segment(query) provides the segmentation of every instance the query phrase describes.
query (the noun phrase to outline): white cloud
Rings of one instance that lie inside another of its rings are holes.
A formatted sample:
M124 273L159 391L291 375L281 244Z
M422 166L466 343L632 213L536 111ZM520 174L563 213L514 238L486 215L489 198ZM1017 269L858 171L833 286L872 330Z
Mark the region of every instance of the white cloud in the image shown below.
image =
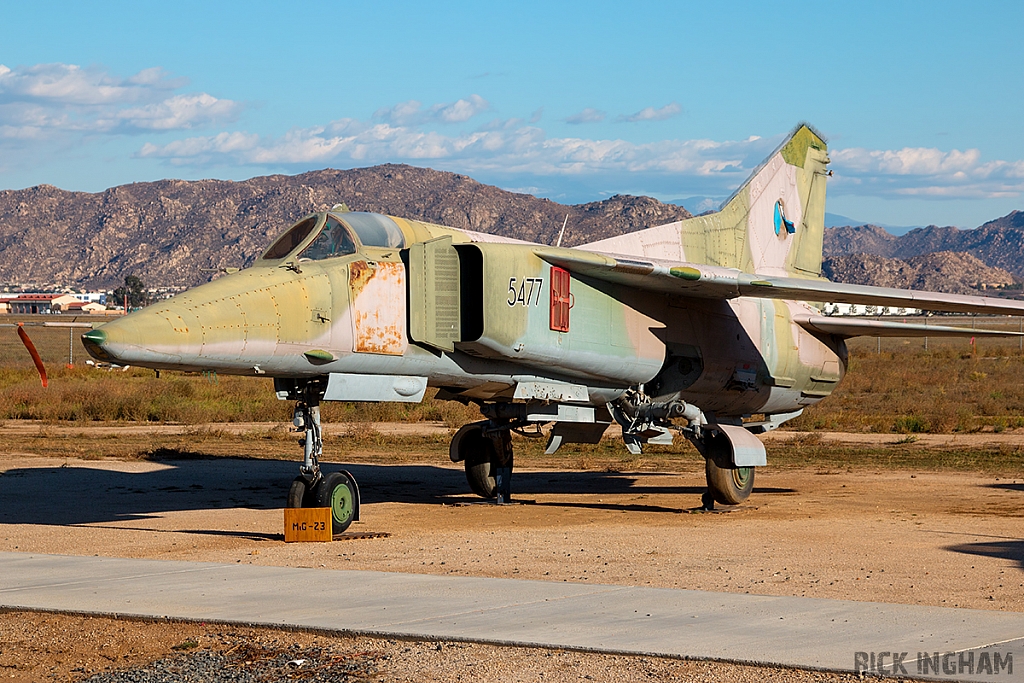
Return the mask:
M1024 161L983 161L981 152L977 149L943 151L935 148L905 148L897 150L870 150L862 148L849 148L831 151L832 167L836 175L834 188L838 191L876 196L912 196L942 198L989 198L1015 196L1024 191Z
M426 109L422 109L422 103L415 100L400 103L392 107L378 109L374 114L374 118L393 125L403 126L420 125L430 123L462 123L481 113L489 111L492 107L483 97L474 94L465 99L460 99L451 103L436 104Z
M259 141L259 136L252 134L238 132L230 133L224 132L212 137L196 137L179 140L160 146L146 143L137 155L144 157L155 156L173 158L203 160L218 156L234 155L252 149Z
M495 120L474 131L453 135L376 121L364 122L352 119L342 119L323 126L295 129L280 137L268 138L252 135L197 137L161 145L146 144L138 153L139 157L162 158L173 164L203 164L207 163L252 165L315 164L368 164L403 161L428 165L453 162L467 172L491 171L540 175L582 176L604 172L636 172L722 178L723 189L738 182L770 151L772 142L755 138L731 142L703 140L673 140L641 145L623 140L595 140L576 137L548 138L540 128L524 123L521 119Z
M602 111L592 108L586 108L578 113L565 118L565 122L573 125L577 125L589 123L597 123L602 121L606 118L606 114Z
M235 119L243 107L239 103L214 97L206 93L175 94L187 81L169 77L164 70L155 67L143 70L127 78L120 78L97 67L85 67L69 64L39 64L34 66L11 68L0 64L0 140L44 140L62 138L67 142L69 135L105 133L114 134L148 131L168 131L190 129Z
M543 129L519 118L493 119L472 130L455 133L433 130L427 124L464 116L468 112L456 103L428 106L409 101L380 111L371 120L340 119L318 127L296 128L280 136L263 136L240 132L187 138L162 145L146 144L136 156L163 160L173 165L218 165L253 166L274 169L330 165L349 166L403 162L495 176L516 177L516 185L532 185L531 178L558 177L566 180L605 177L639 178L711 196L731 193L783 138L751 136L743 140L671 139L639 144L622 139L593 139L580 136L548 137ZM877 196L962 197L1018 196L1024 189L1024 162L984 161L977 149L946 151L930 148L882 150L852 148L832 150L833 191ZM203 107L197 104L173 121L182 126ZM595 110L583 110L579 119L603 115ZM0 131L0 135L31 135L31 131ZM478 103L471 111L480 111L484 105ZM458 102L473 103L473 97Z
M842 163L856 171L892 175L928 175L945 174L968 170L976 166L980 157L980 150L970 149L964 152L957 150L946 152L933 148L904 148L900 150L867 150L860 147L834 151L832 157L835 162Z
M124 78L97 67L57 64L11 67L0 64L0 155L10 164L18 156L30 159L56 141L63 148L97 136L162 134L164 143L150 140L135 153L138 158L160 159L172 165L255 167L274 170L329 165L347 166L403 162L508 178L517 186L533 186L540 177L557 177L574 182L597 178L653 180L709 196L731 192L768 153L781 136L728 141L670 139L638 144L624 139L595 139L582 136L549 137L539 125L545 111L540 107L526 118L480 118L494 108L478 93L450 102L425 105L415 99L381 109L367 120L345 118L268 137L216 127L237 119L244 105L206 93L184 92L185 80L173 78L160 68L149 68ZM1019 196L1024 192L1024 161L984 159L979 149L953 150L911 147L891 150L852 148L832 150L832 192L883 197L984 198ZM650 107L615 119L626 122L658 121L681 115L682 107L674 102L658 108ZM573 125L606 121L606 112L588 107L563 120ZM166 141L174 131L202 131L213 131ZM463 126L480 116L472 130Z
M673 102L660 108L647 107L631 115L622 115L616 118L619 122L660 121L675 117L682 112L682 107L677 103Z
M117 78L96 67L84 68L78 65L54 63L50 64L41 64L15 69L0 65L0 102L14 102L18 101L78 106L131 103L152 99L154 91L164 93L185 85L183 80L168 79L162 69L157 68L147 69L127 79Z
M189 129L212 123L234 119L241 110L241 104L228 100L222 100L205 93L194 95L177 95L161 102L133 108L117 111L115 115L116 124L140 130L172 130Z
M461 99L451 104L445 105L435 105L434 109L439 120L449 123L458 123L466 121L480 113L490 110L490 104L483 98L475 94L466 99Z

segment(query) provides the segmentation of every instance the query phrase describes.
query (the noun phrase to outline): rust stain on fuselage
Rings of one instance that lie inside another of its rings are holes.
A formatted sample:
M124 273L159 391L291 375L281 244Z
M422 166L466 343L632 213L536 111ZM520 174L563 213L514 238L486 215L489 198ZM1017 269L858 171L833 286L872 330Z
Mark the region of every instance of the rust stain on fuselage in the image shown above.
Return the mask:
M354 332L354 348L356 352L390 355L402 355L409 346L405 328L406 312L405 269L403 263L357 261L349 264L349 282Z
M375 266L370 264L365 261L355 261L349 264L349 285L351 293L351 299L354 301L362 291L368 282L374 275L376 270Z

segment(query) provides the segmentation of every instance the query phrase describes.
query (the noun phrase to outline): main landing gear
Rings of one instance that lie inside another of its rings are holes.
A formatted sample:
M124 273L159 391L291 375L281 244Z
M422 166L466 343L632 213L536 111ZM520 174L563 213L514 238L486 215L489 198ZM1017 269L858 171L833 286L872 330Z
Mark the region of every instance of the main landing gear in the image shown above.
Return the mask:
M748 498L753 489L755 474L755 467L739 467L732 463L732 445L725 433L717 432L704 437L705 472L708 489L702 496L702 504L705 509L714 509L714 503L726 505L738 505Z
M687 436L705 458L705 472L708 489L702 496L703 508L712 510L716 502L725 505L737 505L746 500L753 490L756 466L766 465L766 456L764 444L753 434L741 425L718 424L713 426L704 426Z
M513 449L509 426L490 420L465 425L457 432L450 445L450 457L453 462L463 462L468 483L474 493L485 499L494 499L499 504L509 503L511 495L511 480L513 465Z
M287 397L296 400L293 422L295 431L302 433L298 443L304 449L304 457L299 476L294 479L289 489L286 506L290 508L315 507L331 509L333 534L339 534L345 531L353 521L358 521L360 501L358 487L352 474L345 471L330 472L325 474L321 471L319 460L323 452L323 445L319 405L325 386L324 382L315 379L298 381L275 380L275 390L287 392Z
M648 398L641 387L637 390L628 392L611 406L613 418L622 425L624 442L631 452L638 454L643 443L671 444L673 425L670 418L684 418L688 424L679 431L693 443L704 458L707 489L702 495L702 509L713 510L716 502L725 505L737 505L746 500L753 490L755 466L766 464L765 449L762 443L737 420L735 424L716 422L710 424L704 413L698 407L679 401L657 403Z
M451 461L464 463L467 480L472 491L481 497L503 503L509 503L513 462L511 430L528 437L540 434L519 431L527 425L555 422L546 453L554 453L563 440L573 443L598 443L612 419L621 426L624 443L631 453L640 454L644 444L672 445L677 431L694 444L706 461L705 472L708 489L702 496L703 508L711 510L715 504L736 505L746 500L753 490L755 467L767 465L765 446L754 434L769 430L800 413L768 416L765 421L745 424L737 417L708 417L696 406L679 401L657 402L646 396L641 386L627 392L611 403L598 408L539 401L528 403L499 402L481 404L481 411L488 419L463 426L452 439L449 453ZM675 418L686 419L686 426L678 427L671 421Z

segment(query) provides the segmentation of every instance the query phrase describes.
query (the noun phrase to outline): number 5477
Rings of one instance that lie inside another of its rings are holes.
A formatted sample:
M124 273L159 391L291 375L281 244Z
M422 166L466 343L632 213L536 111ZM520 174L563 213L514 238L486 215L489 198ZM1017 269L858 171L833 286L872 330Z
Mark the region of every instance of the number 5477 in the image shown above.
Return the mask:
M511 277L509 281L507 304L511 307L518 305L528 306L532 303L534 305L539 305L543 286L543 278L535 278L531 277L521 278Z

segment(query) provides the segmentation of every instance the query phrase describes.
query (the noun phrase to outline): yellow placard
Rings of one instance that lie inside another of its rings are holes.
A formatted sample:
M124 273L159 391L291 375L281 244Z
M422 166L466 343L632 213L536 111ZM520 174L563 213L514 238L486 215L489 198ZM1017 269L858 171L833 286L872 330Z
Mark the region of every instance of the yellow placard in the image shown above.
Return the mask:
M328 542L332 540L332 517L330 508L284 508L284 534L285 542Z

